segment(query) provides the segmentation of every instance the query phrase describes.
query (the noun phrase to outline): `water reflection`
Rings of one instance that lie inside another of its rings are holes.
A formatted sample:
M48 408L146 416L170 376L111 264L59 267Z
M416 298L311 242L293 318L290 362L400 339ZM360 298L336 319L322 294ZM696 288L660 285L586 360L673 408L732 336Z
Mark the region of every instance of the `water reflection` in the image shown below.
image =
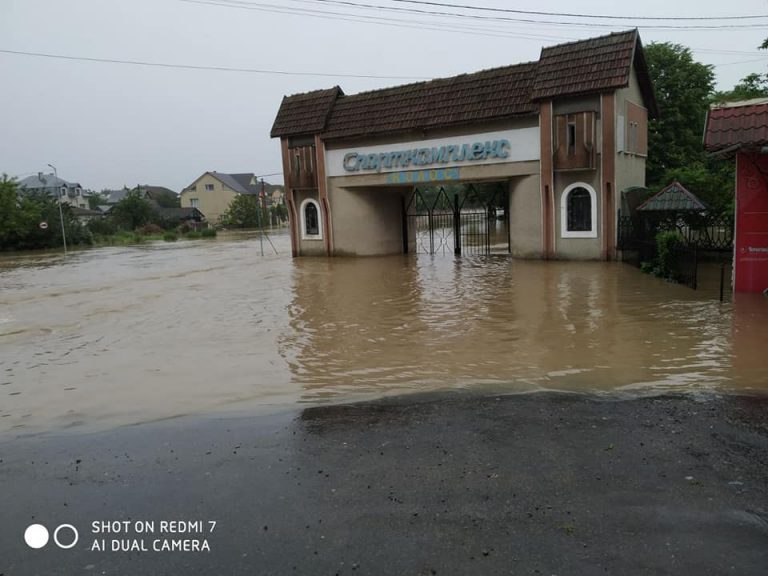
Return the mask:
M740 307L719 303L712 295L659 281L628 266L609 263L538 262L491 258L402 257L361 260L298 260L293 273L294 297L290 315L291 331L281 340L281 348L292 355L291 370L304 389L303 398L309 401L341 394L382 394L401 390L480 386L504 390L558 389L593 391L622 389L628 391L746 389L768 385L765 364L756 351L743 347L737 354L732 347L731 328L740 316ZM750 341L767 341L766 301L759 301L749 310L763 322L752 321ZM737 357L758 358L753 365L733 365Z
M0 431L30 432L49 428L88 425L109 426L216 410L250 410L261 405L336 401L445 388L477 388L503 392L551 389L578 391L739 390L768 388L768 364L763 356L768 336L768 298L739 296L733 303L719 304L716 289L695 291L660 281L622 264L520 261L502 257L393 257L350 259L291 259L288 236L273 237L280 254L261 256L257 237L88 250L69 254L19 255L0 258Z
M367 260L297 261L293 272L294 298L291 310L291 331L282 341L283 350L294 351L293 375L304 387L304 398L310 400L347 393L379 394L406 389L483 386L504 390L558 389L592 391L621 389L627 391L742 389L766 387L765 363L756 348L732 340L731 329L746 320L739 305L722 304L709 295L647 277L628 266L606 263L534 262L494 258L397 257ZM767 342L765 299L752 304L749 342ZM734 358L754 359L753 364L734 364Z

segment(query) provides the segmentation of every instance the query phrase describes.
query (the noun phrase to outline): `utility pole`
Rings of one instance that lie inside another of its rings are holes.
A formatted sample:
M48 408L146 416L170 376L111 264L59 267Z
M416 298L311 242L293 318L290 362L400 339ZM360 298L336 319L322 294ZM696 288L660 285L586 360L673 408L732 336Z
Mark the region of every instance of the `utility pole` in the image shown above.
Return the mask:
M55 166L51 164L47 165L53 169L57 187L57 200L59 208L60 222L63 242L63 246L65 255L67 254L67 250L66 237L64 225L63 212L61 197L61 188L58 184L57 170Z

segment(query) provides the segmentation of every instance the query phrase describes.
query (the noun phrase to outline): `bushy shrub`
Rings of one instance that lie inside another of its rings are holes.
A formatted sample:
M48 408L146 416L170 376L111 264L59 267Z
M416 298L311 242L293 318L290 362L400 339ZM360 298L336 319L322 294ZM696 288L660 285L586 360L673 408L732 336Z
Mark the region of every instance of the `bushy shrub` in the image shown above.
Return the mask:
M657 234L655 238L656 246L656 256L652 261L646 262L642 262L640 267L641 271L658 277L676 281L679 279L678 262L679 249L682 245L683 239L677 231L664 231Z
M675 231L665 231L657 234L656 238L657 252L656 262L658 270L658 275L665 278L673 279L675 275L676 261L676 250L682 243L682 239L679 233Z
M117 232L117 228L111 219L104 217L93 219L87 223L87 227L93 235L106 236L112 235Z
M204 228L206 229L202 229L200 233L203 238L213 238L217 236L217 232L216 229L212 228Z
M177 241L178 237L176 233L177 232L169 231L163 235L163 240L167 242L173 242Z
M193 230L188 233L187 232L186 238L191 239L199 239L202 237L202 233L198 231L194 230Z

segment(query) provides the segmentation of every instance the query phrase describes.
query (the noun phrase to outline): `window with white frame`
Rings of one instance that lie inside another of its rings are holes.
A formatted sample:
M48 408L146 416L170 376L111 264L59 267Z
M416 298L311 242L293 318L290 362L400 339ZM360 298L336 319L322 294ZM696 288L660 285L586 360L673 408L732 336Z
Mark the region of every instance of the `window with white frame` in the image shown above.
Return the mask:
M199 207L199 199L197 198L190 198L190 207L197 208Z
M561 199L561 238L597 238L597 198L594 189L586 183L574 183L567 187L563 192Z
M213 191L214 189L214 184L205 184L205 190L208 191Z
M322 239L322 224L320 206L316 200L312 199L305 199L300 206L301 224L302 239L309 240L318 240Z

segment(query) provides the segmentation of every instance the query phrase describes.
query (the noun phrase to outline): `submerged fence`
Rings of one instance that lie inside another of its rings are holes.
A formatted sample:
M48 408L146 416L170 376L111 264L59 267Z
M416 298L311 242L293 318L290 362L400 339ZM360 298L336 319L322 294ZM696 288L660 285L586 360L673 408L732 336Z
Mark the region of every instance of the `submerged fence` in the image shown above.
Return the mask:
M668 277L694 289L698 288L698 271L700 259L710 253L727 253L732 251L734 234L734 221L732 216L725 214L709 215L705 214L643 215L625 216L619 214L617 233L617 246L622 252L622 260L655 274ZM674 232L678 240L671 248L665 264L668 269L660 270L658 236L661 232Z

